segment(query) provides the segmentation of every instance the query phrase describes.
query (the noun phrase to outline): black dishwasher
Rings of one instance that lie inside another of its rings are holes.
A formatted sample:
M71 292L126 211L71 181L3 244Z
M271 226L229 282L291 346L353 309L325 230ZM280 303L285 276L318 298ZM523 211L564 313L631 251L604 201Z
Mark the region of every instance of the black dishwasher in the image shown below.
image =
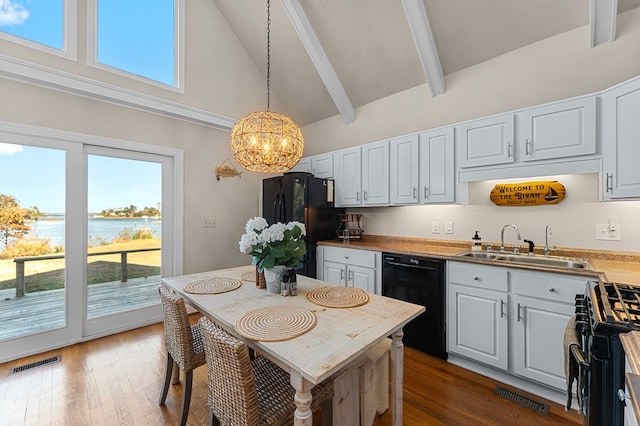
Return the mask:
M440 260L387 253L383 253L382 278L382 295L424 306L427 310L405 326L403 342L408 346L443 359L447 359L444 316L445 310L445 261Z

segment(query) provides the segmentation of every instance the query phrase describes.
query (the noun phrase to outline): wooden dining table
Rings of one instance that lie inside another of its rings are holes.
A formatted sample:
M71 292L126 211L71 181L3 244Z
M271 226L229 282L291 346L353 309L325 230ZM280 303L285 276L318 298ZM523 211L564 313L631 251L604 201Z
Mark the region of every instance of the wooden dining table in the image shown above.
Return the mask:
M388 337L392 336L391 355L391 406L392 424L398 426L402 425L403 371L403 326L423 312L425 307L395 299L368 293L368 301L360 306L343 308L321 306L311 301L307 296L310 292L314 293L332 284L298 275L297 280L297 295L285 297L278 293L269 293L264 289L257 288L254 282L246 277L256 270L252 265L167 278L161 280L185 299L186 303L211 319L258 353L275 363L290 374L290 382L295 390L295 425L312 425L311 388L334 375L355 361L369 350ZM317 320L312 328L295 337L280 341L264 341L247 338L239 332L238 323L250 313L271 308L285 309L302 309L311 312ZM188 291L194 284L216 279L228 279L242 282L238 288L215 294L196 294Z

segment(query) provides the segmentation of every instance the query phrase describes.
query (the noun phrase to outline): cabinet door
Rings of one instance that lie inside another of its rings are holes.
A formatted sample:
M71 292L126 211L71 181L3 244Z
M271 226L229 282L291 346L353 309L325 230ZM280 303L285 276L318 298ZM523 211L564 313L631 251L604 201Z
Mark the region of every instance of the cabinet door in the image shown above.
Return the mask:
M309 157L305 157L301 158L297 165L293 167L290 171L293 172L302 172L311 173L311 158Z
M426 132L419 135L419 171L420 179L419 193L421 203L437 203L454 202L455 198L454 187L455 172L454 167L454 132L453 127Z
M349 287L359 288L368 292L373 293L375 292L375 274L373 269L360 267L359 266L347 265L347 281L346 285Z
M638 140L640 133L640 80L635 80L603 94L603 134L604 138L603 149L604 169L603 177L604 199L610 199L640 197L640 168L637 163L640 158L640 144Z
M456 140L459 144L460 160L460 167L466 168L472 167L511 163L514 162L513 144L514 142L514 114L507 114L500 116L479 120L456 127Z
M508 331L507 294L499 292L453 284L449 284L448 293L448 310L447 314L448 322L447 336L448 342L448 351L504 370L508 370Z
M311 172L315 177L324 178L333 178L334 173L333 164L333 153L327 153L325 154L321 154L315 155L311 157Z
M337 263L325 261L323 265L323 281L336 285L344 286L346 283L346 265Z
M363 200L363 205L385 205L389 204L389 140L367 144L362 146L362 178Z
M362 167L361 156L361 147L347 149L338 151L334 153L334 171L335 183L336 207L355 206L362 204L362 196L361 192L362 186L362 176L361 171Z
M518 147L524 161L530 161L592 154L596 154L596 98L595 96L584 99L578 99L535 108L531 108L517 114L518 128Z
M412 135L390 140L390 190L391 204L413 204L418 202L418 181L419 183L418 152L419 148L417 135Z
M564 366L564 348L563 343L565 326L574 312L574 305L530 298L515 295L513 299L513 362L514 373L561 390L566 390Z

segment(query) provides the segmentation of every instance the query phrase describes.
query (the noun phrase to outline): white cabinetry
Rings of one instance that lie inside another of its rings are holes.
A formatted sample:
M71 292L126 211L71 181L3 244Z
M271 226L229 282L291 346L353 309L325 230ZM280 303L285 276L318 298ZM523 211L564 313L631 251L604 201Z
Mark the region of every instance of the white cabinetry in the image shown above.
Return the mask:
M332 178L334 173L333 166L333 153L318 154L313 156L301 158L299 162L295 167L291 169L291 172L304 172L311 173L315 176L321 178Z
M584 294L587 279L556 274L515 271L510 271L510 278L512 290L513 312L512 321L513 373L559 389L566 389L563 357L564 353L563 342L565 326L574 312L576 294Z
M455 198L454 189L455 172L454 167L454 152L453 127L449 127L393 139L390 140L390 190L391 204L443 203L448 202L453 202Z
M530 161L559 158L592 154L596 154L596 96L589 97L560 102L544 106L526 109L517 114L518 142L523 161Z
M460 159L460 167L464 168L471 167L484 166L510 163L514 162L513 146L514 138L514 114L507 114L478 120L458 126L456 128L456 139L459 145Z
M455 201L454 184L455 177L454 160L454 133L453 126L421 133L419 136L419 195L421 203L442 203Z
M419 200L418 196L419 174L419 159L418 155L419 147L417 134L403 137L390 139L390 192L391 204L416 204Z
M447 332L448 344L448 351L473 359L503 370L508 370L508 362L507 271L500 268L473 265L469 264L449 262L448 308L447 315L448 328Z
M596 153L596 96L589 96L526 109L516 112L469 122L456 127L456 139L459 145L460 159L460 168L469 168L483 166L489 166L591 155Z
M559 390L565 390L563 339L565 327L574 310L574 296L584 292L588 278L559 274L519 270L457 262L449 262L448 269L449 278L448 293L448 351Z
M640 158L640 145L639 141L640 129L640 79L637 79L619 86L603 94L603 159L602 187L604 188L604 199L634 198L640 196L640 168L637 163Z
M368 205L387 205L389 201L389 140L366 144L362 146L341 150L334 153L334 175L336 183L336 207L342 207Z
M323 253L318 255L318 259L322 264L318 266L318 271L323 271L318 275L318 279L332 284L345 286L359 288L371 293L380 294L381 290L381 253L372 251L330 246L319 246L317 249Z

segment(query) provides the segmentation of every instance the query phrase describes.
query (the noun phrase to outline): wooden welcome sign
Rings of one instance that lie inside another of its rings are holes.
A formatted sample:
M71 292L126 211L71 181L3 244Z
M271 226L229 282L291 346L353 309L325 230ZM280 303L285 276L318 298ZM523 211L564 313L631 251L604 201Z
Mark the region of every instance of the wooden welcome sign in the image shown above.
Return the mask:
M496 184L489 195L492 202L499 206L526 206L539 205L556 204L563 200L565 196L565 186L556 181L537 181L533 182L526 182L511 184Z

